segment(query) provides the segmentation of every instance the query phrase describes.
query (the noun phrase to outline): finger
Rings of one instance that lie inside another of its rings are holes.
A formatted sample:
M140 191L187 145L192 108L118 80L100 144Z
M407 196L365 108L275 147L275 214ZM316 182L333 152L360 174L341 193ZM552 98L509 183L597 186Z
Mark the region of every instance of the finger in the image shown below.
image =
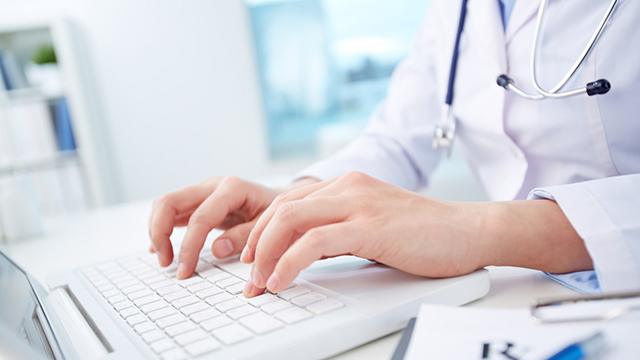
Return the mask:
M155 249L154 249L152 244L150 244L149 247L148 251L153 254L154 252L155 254Z
M288 202L280 206L263 232L256 248L254 268L251 277L252 283L259 288L265 288L267 280L275 267L278 260L295 240L311 229L321 226L342 221L350 215L349 206L344 204L342 197L328 197L310 198Z
M174 227L183 227L188 225L189 218L190 218L194 211L190 211L176 216L174 219Z
M163 196L155 201L152 212L153 214L150 220L150 237L154 248L158 254L158 258L161 266L167 266L173 261L173 251L170 239L175 223L176 216L186 212L190 211L203 201L215 188L215 183L211 182L204 182L199 184L187 187Z
M215 257L221 259L240 253L244 247L248 238L249 234L255 225L257 218L256 220L237 225L227 230L214 241L212 245L212 252Z
M249 263L254 262L256 246L264 230L280 206L289 201L302 199L315 192L328 186L336 180L334 179L329 180L301 187L285 193L280 194L260 217L253 230L249 236L245 250L243 250L240 260L245 263Z
M267 289L274 293L284 290L299 274L303 270L309 266L315 261L323 258L349 254L357 255L362 246L362 237L361 232L350 223L338 223L315 228L307 232L286 251L279 260L273 272L267 282Z
M240 209L251 196L250 192L252 188L250 183L245 182L236 178L231 177L225 179L218 187L194 212L190 217L186 232L180 250L178 270L176 275L178 279L184 279L191 276L197 264L199 254L209 232L221 224L229 213Z

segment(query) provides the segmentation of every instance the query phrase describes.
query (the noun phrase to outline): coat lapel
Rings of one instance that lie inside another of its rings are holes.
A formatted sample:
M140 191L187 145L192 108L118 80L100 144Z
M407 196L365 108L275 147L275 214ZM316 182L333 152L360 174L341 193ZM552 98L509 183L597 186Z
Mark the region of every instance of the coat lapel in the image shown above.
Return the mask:
M489 57L491 61L495 61L499 69L499 73L505 73L507 68L505 38L503 23L498 2L497 0L471 0L468 4L468 13L467 17L468 27L464 30L470 37L479 42ZM531 0L520 0L520 2L527 2Z

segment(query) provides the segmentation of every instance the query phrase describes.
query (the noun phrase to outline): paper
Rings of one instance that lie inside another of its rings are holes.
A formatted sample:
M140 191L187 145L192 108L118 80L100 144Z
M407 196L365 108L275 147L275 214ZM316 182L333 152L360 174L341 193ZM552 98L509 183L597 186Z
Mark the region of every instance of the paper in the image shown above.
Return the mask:
M457 359L518 360L531 360L546 359L568 345L583 340L599 331L604 334L608 346L598 359L636 359L640 353L640 312L636 311L614 320L594 322L574 322L555 324L536 324L531 320L530 309L493 309L466 307L459 308L435 305L422 304L405 360L420 359L451 360ZM548 315L558 316L564 313L573 316L585 309L585 304L579 304L583 308L557 307L548 311ZM613 301L608 301L605 306L601 300L593 307L611 307L615 305ZM640 299L635 299L636 305ZM598 311L591 309L591 313Z

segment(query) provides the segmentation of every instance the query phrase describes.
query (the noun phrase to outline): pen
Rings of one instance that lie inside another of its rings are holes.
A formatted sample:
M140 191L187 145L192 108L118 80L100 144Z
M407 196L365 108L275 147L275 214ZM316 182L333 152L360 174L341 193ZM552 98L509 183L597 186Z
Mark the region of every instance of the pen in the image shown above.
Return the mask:
M584 359L600 352L604 348L606 344L604 336L601 332L597 332L596 334L586 339L569 345L554 355L548 358L547 360L577 360Z

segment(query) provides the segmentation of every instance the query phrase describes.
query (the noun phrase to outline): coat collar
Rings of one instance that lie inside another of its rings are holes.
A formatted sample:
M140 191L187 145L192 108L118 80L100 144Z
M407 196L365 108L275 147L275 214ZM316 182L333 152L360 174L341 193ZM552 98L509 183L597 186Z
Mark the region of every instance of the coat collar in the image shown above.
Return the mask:
M468 35L478 41L484 49L491 61L497 62L499 73L505 73L507 69L507 63L504 28L499 5L497 0L473 0L468 2L468 17L467 21L469 26L465 29ZM521 0L516 3L515 13L518 2L528 2L531 0Z
M514 35L526 24L530 21L535 19L537 15L540 4L540 0L518 0L515 4L514 8L506 28L506 41L509 42Z

